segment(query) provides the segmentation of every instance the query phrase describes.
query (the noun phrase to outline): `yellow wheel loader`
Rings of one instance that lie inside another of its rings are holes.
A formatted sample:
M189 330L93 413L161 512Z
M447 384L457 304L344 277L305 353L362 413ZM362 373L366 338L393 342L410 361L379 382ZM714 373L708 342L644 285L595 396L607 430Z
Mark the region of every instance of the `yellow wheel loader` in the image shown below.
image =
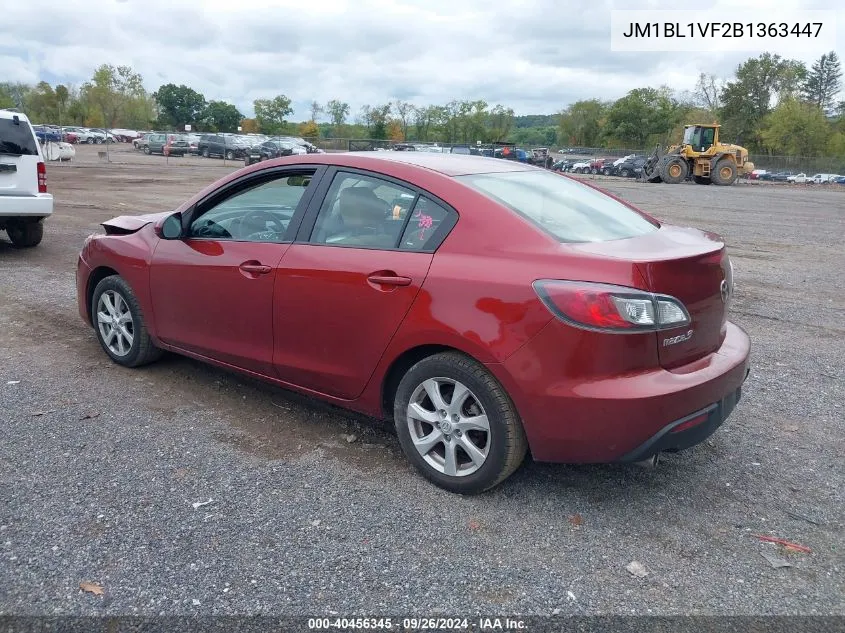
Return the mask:
M716 124L699 124L685 126L683 140L680 145L674 145L663 151L659 144L643 166L641 180L649 182L664 182L670 184L678 184L689 178L700 184L733 185L740 175L750 174L754 169L754 164L748 160L748 152L746 148L736 145L720 142L719 135L720 126Z

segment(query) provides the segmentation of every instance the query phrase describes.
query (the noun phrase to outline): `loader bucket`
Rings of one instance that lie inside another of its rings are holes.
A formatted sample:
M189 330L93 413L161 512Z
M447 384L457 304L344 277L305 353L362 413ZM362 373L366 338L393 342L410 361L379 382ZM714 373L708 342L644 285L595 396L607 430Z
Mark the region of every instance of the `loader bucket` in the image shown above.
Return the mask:
M660 182L661 180L659 169L662 151L660 145L658 145L650 157L646 160L641 173L640 179L645 182Z

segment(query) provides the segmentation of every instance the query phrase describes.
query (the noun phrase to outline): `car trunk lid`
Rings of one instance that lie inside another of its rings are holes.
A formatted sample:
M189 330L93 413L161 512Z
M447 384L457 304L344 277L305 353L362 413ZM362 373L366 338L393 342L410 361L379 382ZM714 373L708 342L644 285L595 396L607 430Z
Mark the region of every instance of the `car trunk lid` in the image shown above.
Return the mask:
M695 229L668 226L664 225L658 230L635 238L577 245L578 250L627 260L633 263L642 277L644 288L654 293L668 295L680 301L689 313L690 323L684 326L658 332L657 341L660 366L670 369L695 361L719 349L725 337L727 311L732 290L732 272L724 243L719 236Z

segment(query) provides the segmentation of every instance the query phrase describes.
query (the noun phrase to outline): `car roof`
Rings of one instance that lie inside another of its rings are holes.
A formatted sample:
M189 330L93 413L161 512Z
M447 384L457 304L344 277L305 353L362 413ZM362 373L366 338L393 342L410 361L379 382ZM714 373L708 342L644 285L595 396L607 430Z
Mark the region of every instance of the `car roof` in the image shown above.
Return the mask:
M357 152L314 154L299 157L295 162L307 162L319 164L328 164L379 171L380 167L398 163L429 170L448 176L467 175L485 173L532 171L539 168L503 159L460 154L419 152L380 152L362 151ZM290 158L276 159L282 164L293 162Z
M28 118L24 113L14 110L0 109L0 118L11 120L16 116L22 121L30 122Z

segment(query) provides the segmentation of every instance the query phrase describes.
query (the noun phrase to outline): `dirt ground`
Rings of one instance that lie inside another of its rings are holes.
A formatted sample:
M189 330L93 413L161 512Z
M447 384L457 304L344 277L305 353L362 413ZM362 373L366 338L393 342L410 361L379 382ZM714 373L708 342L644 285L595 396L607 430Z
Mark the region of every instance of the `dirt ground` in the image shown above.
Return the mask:
M667 458L655 471L623 466L571 466L528 463L499 489L477 498L458 498L433 488L409 470L389 427L175 356L141 370L125 370L110 363L75 310L75 261L83 239L111 216L171 209L196 191L242 165L215 159L147 157L122 146L109 149L111 163L97 156L103 147L80 147L73 163L48 166L48 185L57 202L40 247L20 251L0 239L0 568L0 614L73 614L379 613L845 614L845 245L845 195L822 187L655 185L601 178L602 186L666 221L713 230L725 236L736 268L737 293L731 316L752 338L752 371L738 407L724 427L702 446ZM811 551L763 542L758 536L784 538ZM79 590L81 581L103 585L103 597ZM634 560L649 572L640 578L625 569Z

